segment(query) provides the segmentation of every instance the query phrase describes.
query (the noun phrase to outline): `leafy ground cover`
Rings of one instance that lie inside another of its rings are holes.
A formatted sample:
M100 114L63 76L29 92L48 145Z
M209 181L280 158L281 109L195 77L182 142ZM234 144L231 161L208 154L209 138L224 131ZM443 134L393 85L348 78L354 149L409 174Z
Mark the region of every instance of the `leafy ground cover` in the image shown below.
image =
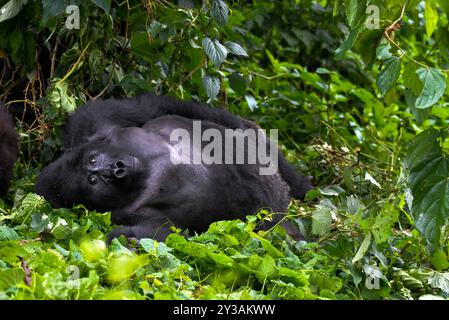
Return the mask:
M79 13L79 29L65 1L0 0L0 96L16 116L22 151L9 194L0 201L0 299L431 299L446 299L449 294L448 198L447 129L449 114L446 103L449 36L448 22L449 8L445 0L413 1L322 0L200 1L77 1ZM173 233L164 244L147 238L125 247L121 238L107 247L103 239L111 227L109 213L90 212L81 206L70 209L54 209L34 193L34 181L39 170L61 152L61 130L65 117L88 99L115 96L129 96L149 90L168 95L207 102L258 122L262 127L279 129L282 151L298 170L313 176L316 188L309 193L305 202L293 201L287 214L306 238L296 242L279 226L267 232L255 232L255 228L262 219L270 219L270 213L262 212L243 221L225 221L214 223L206 233L189 238Z

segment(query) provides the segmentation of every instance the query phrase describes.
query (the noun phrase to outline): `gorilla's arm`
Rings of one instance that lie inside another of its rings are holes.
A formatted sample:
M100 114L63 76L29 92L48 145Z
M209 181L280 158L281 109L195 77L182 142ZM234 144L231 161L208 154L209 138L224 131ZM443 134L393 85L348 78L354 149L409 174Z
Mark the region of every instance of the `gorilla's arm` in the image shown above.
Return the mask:
M313 188L309 178L299 175L294 168L285 158L279 150L278 162L279 170L282 177L287 183L290 187L291 191L291 196L296 199L304 199L307 192Z
M170 212L149 207L144 207L134 211L124 210L114 210L111 215L112 223L120 226L109 233L108 238L108 242L112 241L112 239L123 235L128 238L135 238L139 239L144 238L151 238L158 241L164 241L167 236L171 233L170 227L175 225L169 219L169 217L176 217L176 213L169 214Z
M108 244L115 238L117 238L122 235L128 238L137 238L135 239L150 238L159 241L164 241L168 235L173 232L169 229L172 224L165 219L159 218L161 219L148 220L136 225L128 226L122 226L115 229L108 234Z
M140 127L148 121L167 114L177 115L191 119L202 120L206 120L234 129L243 127L241 120L237 117L222 109L214 108L191 101L179 101L174 98L147 93L134 98L126 98L122 100L114 99L91 101L84 105L79 107L75 113L69 117L68 121L65 128L64 141L64 148L69 149L108 133L111 128Z

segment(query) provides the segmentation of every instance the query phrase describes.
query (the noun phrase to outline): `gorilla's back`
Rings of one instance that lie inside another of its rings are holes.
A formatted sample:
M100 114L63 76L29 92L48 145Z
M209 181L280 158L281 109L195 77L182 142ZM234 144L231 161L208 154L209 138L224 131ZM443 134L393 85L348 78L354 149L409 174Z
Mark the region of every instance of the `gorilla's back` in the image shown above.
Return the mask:
M170 164L174 166L181 165L190 177L185 181L193 183L190 195L198 193L198 176L206 175L207 185L204 186L204 192L209 200L203 201L204 212L216 212L219 217L223 218L222 208L226 208L227 218L241 218L242 213L248 214L253 213L262 208L270 209L276 212L285 212L291 199L288 184L283 180L278 171L270 175L262 175L259 170L262 166L257 158L255 163L248 163L248 152L255 152L257 140L247 139L246 148L243 155L244 163L240 164L236 163L236 143L232 143L232 149L226 147L226 128L218 124L207 121L198 121L173 115L168 115L147 122L142 128L147 131L160 136L168 144L172 145L171 152L178 152L179 158L184 160L185 164ZM210 138L197 143L191 140L202 136L206 131L212 129L224 139L217 146L213 152L209 149L206 153L206 148L211 142ZM181 141L178 134L172 134L176 130L183 130L190 135L190 141L187 141L188 146L181 146L182 152L189 150L188 158L183 154L179 154ZM211 159L203 156L207 153L213 153L221 151L221 160L216 163L211 163ZM230 152L234 152L233 163L226 164L226 155ZM194 158L194 152L202 156L201 163L195 165ZM243 139L244 135L240 130L234 134ZM210 162L204 164L205 159ZM199 132L193 133L198 128Z

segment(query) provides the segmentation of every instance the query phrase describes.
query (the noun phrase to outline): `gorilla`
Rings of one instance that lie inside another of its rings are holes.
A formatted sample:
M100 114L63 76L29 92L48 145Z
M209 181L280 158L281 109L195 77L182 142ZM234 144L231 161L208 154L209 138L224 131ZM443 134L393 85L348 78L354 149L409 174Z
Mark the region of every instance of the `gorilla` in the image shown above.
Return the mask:
M18 152L18 138L16 133L14 129L13 122L11 117L8 113L5 107L0 103L0 197L4 195L7 191L12 174L13 165L17 158Z
M236 163L236 155L231 163L221 164L203 161L196 163L193 159L195 152L206 147L206 140L196 144L181 144L179 138L173 139L173 133L185 132L194 137L194 127L199 123L203 134L210 130L225 137L227 129L236 129L234 139L243 138L248 145L271 146L268 138L264 136L251 139L245 136L243 130L258 128L255 124L235 116L222 109L218 109L192 102L184 102L168 97L145 94L134 98L100 100L88 102L69 117L64 130L64 152L60 158L43 169L36 182L36 191L56 207L70 207L77 204L84 204L88 209L100 211L111 211L112 223L121 226L110 233L109 239L122 235L137 239L148 237L163 241L174 227L199 232L204 231L213 221L243 218L264 208L277 212L285 212L292 196L302 199L311 186L308 179L297 174L280 153L276 153L279 171L263 176L259 171L267 165L258 160L254 163ZM215 159L224 160L230 152L222 145L209 154ZM236 147L233 142L231 151L235 151ZM250 151L245 149L245 159ZM263 227L271 227L276 221Z

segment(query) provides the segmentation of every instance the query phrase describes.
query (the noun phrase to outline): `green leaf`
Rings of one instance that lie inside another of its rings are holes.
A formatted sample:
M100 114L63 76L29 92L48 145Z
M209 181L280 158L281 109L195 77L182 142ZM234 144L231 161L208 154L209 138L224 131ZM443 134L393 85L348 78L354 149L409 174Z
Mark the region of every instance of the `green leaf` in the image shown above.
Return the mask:
M65 1L57 0L59 1L51 0L42 0L42 4L43 8L42 13L42 21L45 23L51 18L59 15L65 12L67 5Z
M343 0L336 0L334 1L333 10L333 17L336 17L338 14L341 8L341 1Z
M392 54L390 51L391 47L390 43L386 43L379 46L376 50L376 55L379 60L387 60L391 58L392 58Z
M25 275L23 270L19 268L12 268L14 269L0 270L0 290L2 290L12 288L19 284L23 283L23 280Z
M339 48L336 49L335 54L336 59L340 59L344 57L345 53L352 48L360 33L361 29L359 26L351 31L348 37L342 44Z
M23 56L24 40L24 34L17 29L10 34L9 39L10 44L11 48L11 54L12 58L16 63L20 63L21 60Z
M315 72L318 74L329 74L331 73L329 69L320 67L318 68L317 68Z
M14 229L4 226L0 226L0 241L9 240L15 240L19 239L19 236Z
M142 239L141 238L139 242L142 247L147 253L152 251L152 250L156 251L157 245L155 241L156 240L145 238Z
M344 189L337 185L331 185L321 188L320 189L320 193L324 195L331 196L337 196L344 192Z
M360 246L356 254L352 260L352 263L354 263L362 259L368 249L371 242L371 232L369 232L365 237Z
M214 64L218 66L219 65L226 59L228 51L218 40L211 40L211 39L207 37L203 39L202 44L208 57L211 59Z
M225 47L229 50L229 52L235 55L248 57L248 55L244 48L235 42L228 41L224 43Z
M111 6L111 0L89 0L93 3L100 8L107 14L109 14Z
M449 1L445 0L438 0L439 4L444 10L445 11L447 16L449 17Z
M360 19L360 17L364 14L366 6L365 1L361 0L345 0L346 14L346 20L348 21L348 25L352 28L356 27L357 23Z
M408 181L413 197L412 214L417 228L430 244L438 248L441 232L441 228L446 222L449 216L449 162L438 141L440 134L437 130L430 129L423 132L413 139L409 148L409 153L405 159L405 164L410 172Z
M416 64L412 62L408 62L405 66L404 68L403 79L405 87L411 90L414 95L419 96L423 89L423 85L416 72L417 68Z
M385 66L378 76L377 80L377 84L379 88L381 93L384 94L394 87L399 77L401 69L401 62L400 58L396 57L392 57L386 61Z
M429 285L433 288L441 289L445 294L449 294L449 273L440 273L436 272L435 274L431 276L428 280Z
M312 233L315 235L320 236L326 233L329 229L332 222L332 214L330 209L326 207L320 206L314 211L314 212L312 216Z
M280 251L271 244L270 241L267 240L257 235L256 233L252 232L251 231L251 235L259 240L262 246L267 252L268 254L274 258L278 259L279 258L283 258L284 256L281 251Z
M220 79L215 77L212 77L208 75L205 75L202 80L203 81L203 85L207 95L210 99L215 99L219 93L220 91Z
M445 252L443 250L439 249L433 253L431 260L433 266L438 270L444 270L448 268L449 267L449 263Z
M143 266L147 263L147 257L143 255L139 256L135 254L132 254L125 252L117 255L110 259L108 265L108 269L107 280L112 283L119 283L125 281L131 277L137 269Z
M149 42L148 36L147 32L133 32L132 36L131 37L131 50L134 55L149 62L153 62L154 57L151 53L153 49L153 47Z
M270 276L274 271L276 266L275 261L270 255L266 255L263 259L261 259L260 263L257 269L257 272L259 280L264 281L264 279Z
M354 186L353 167L345 167L343 171L343 180L347 188L352 191L355 190Z
M21 10L23 6L23 5L27 3L27 0L10 0L4 5L0 8L0 22L10 19L16 16Z
M434 68L428 69L424 68L420 68L416 72L423 85L422 91L418 97L416 101L416 108L421 109L428 108L436 103L443 95L445 91L446 87L446 81L445 77L439 70Z
M226 24L228 20L229 10L226 4L223 0L213 0L211 8L211 14L212 16L219 24L224 25Z
M247 82L245 78L240 74L236 72L234 72L228 77L230 86L239 96L243 96L245 94L247 87Z
M209 252L208 255L208 257L212 259L216 264L217 266L226 267L231 267L235 265L235 261L230 257L223 253L219 253Z
M251 95L245 95L245 99L251 111L253 111L258 108L257 102L255 98Z
M66 225L59 225L50 231L56 239L66 239L71 233L71 228Z
M426 0L428 1L425 1L425 13L424 11L425 22L426 32L429 37L433 34L437 26L438 20L438 12L433 3L434 2L430 0Z

